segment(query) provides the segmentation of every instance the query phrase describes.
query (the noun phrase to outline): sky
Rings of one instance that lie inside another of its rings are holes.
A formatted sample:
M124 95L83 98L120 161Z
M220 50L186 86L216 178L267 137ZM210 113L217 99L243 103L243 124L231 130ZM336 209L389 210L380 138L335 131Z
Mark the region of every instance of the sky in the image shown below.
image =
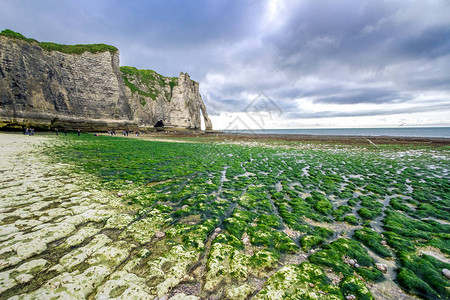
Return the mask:
M152 69L165 76L177 76L181 72L187 72L193 80L200 82L200 90L215 129L324 128L426 126L450 126L450 1L446 0L238 0L156 0L152 1L114 0L0 0L0 30L8 28L40 41L49 41L66 44L89 43L104 43L116 46L120 51L120 65L134 66L140 69Z

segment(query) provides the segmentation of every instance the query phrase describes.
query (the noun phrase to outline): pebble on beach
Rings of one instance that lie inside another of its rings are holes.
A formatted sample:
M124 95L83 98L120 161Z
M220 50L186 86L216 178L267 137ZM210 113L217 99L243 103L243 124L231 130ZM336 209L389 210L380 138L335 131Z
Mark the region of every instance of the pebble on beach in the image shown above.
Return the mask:
M385 264L380 263L376 263L375 265L377 269L384 273L388 272L387 271L387 265Z
M165 237L165 233L160 231L158 231L155 233L155 237L157 238L161 238Z

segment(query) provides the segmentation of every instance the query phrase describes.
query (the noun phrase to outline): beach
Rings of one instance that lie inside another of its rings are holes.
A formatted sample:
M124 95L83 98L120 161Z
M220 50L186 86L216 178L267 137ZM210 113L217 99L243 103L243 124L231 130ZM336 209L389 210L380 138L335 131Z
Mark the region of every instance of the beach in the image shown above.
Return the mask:
M449 261L443 233L448 230L448 218L445 213L449 166L448 139L434 139L370 137L234 135L228 134L149 134L125 137L87 134L70 136L5 134L0 132L0 249L0 297L6 299L66 297L73 299L115 298L180 299L281 299L286 295L307 294L329 299L342 299L350 295L379 299L410 299L428 297L417 289L405 290L406 281L416 279L404 276L417 265L432 261L438 284L446 285L441 271ZM446 292L431 284L429 295Z

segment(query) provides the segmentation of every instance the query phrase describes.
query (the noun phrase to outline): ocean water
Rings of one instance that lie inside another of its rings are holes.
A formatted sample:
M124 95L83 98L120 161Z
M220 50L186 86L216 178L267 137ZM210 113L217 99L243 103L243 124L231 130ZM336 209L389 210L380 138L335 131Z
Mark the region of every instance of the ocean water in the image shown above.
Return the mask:
M450 138L450 127L398 127L394 128L351 128L329 129L268 129L246 130L223 130L224 132L235 133L264 134L288 134L311 135L338 135L361 136L379 136L402 137L427 137Z

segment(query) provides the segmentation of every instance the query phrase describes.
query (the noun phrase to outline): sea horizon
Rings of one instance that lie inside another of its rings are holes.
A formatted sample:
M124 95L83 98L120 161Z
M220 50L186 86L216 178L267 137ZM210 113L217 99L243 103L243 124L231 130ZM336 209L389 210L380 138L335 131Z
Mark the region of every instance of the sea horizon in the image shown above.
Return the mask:
M222 130L218 130L223 132L232 133L265 134L270 134L272 135L277 134L284 135L288 134L309 135L339 135L362 136L378 136L401 137L417 137L450 138L450 127L380 127L376 128L316 128L294 129L248 129Z

